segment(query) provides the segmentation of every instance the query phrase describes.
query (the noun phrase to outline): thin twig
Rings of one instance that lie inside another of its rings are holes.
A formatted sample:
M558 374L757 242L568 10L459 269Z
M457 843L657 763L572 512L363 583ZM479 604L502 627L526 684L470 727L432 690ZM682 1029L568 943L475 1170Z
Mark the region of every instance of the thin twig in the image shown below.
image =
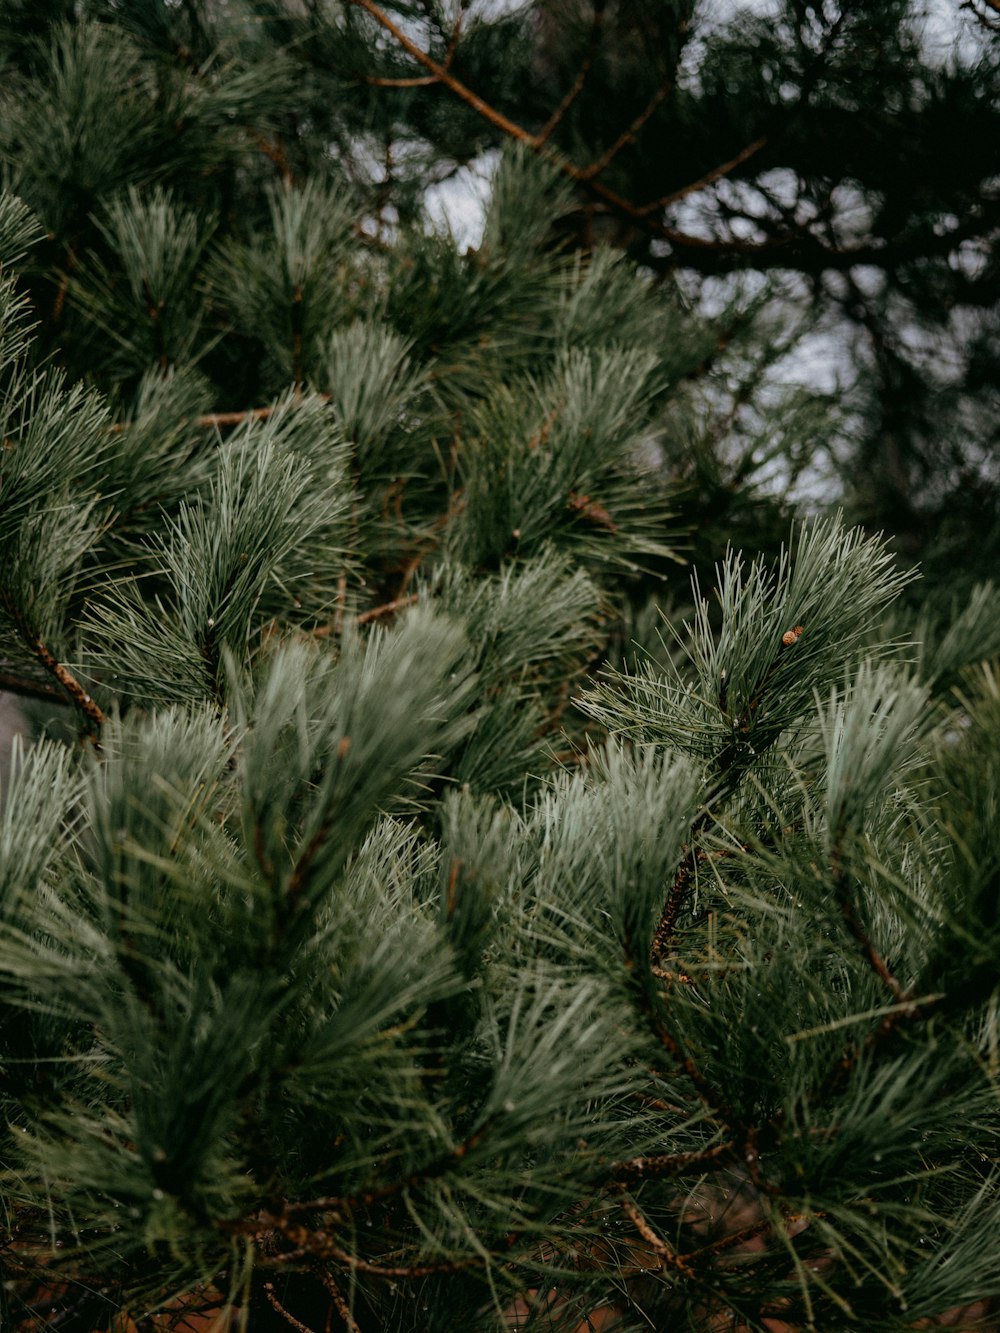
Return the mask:
M309 1327L290 1313L278 1299L274 1291L273 1282L268 1281L264 1283L264 1288L268 1301L278 1314L282 1316L288 1324L300 1333L314 1333Z
M576 512L595 526L599 527L613 534L617 534L619 530L618 526L606 508L588 495L581 495L571 489L567 503L567 507Z
M256 421L267 420L278 408L279 404L272 404L264 407L230 412L204 414L195 419L195 424L204 428L220 428L238 425L251 420Z
M354 619L354 623L359 626L364 625L393 614L397 611L413 604L419 600L418 593L396 598L388 602L360 613ZM339 634L342 623L342 610L338 610L338 614L332 622L309 631L309 638L320 639Z
M699 861L706 859L706 854L695 850L694 839L709 823L710 813L706 807L693 823L690 832L691 841L686 845L670 891L664 905L650 952L651 961L660 962L665 955L687 894L691 879ZM799 641L805 630L800 624L783 633L774 657L753 687L749 699L734 725L734 733L743 738L750 734L757 714L784 660ZM717 756L715 763L724 788L738 755L741 742L734 737ZM719 707L728 720L726 686L724 680L720 690Z
M692 1059L684 1050L678 1041L665 1029L660 1026L657 1034L663 1047L683 1070L710 1110L720 1111L724 1104L722 1099L708 1083Z
M262 407L224 412L203 414L193 418L193 424L200 428L226 428L239 425L249 421L265 421L276 412L284 408L285 403L273 403ZM132 423L128 422L115 422L109 428L110 434L119 434L127 430ZM327 393L314 393L313 397L323 402L329 402L331 396Z
M402 571L402 576L396 601L402 598L414 574L424 558L438 545L440 539L436 535L432 535L422 541ZM432 534L438 533L446 529L451 521L464 509L466 502L463 488L459 488L450 494L447 511L435 520L430 529Z
M613 1179L620 1181L633 1181L654 1178L662 1178L685 1174L692 1171L702 1171L722 1164L731 1157L737 1145L730 1140L697 1152L639 1157L613 1164L610 1169Z
M486 1256L478 1254L466 1256L462 1259L425 1264L399 1265L377 1264L347 1252L323 1231L314 1231L281 1218L267 1219L296 1246L296 1252L334 1260L351 1270L377 1277L403 1279L452 1274L486 1263Z
M365 75L363 81L368 85L377 87L398 88L413 88L433 86L438 83L438 79L435 75L417 76L406 78L394 78L381 76Z
M624 1191L621 1200L622 1207L638 1233L647 1243L661 1262L662 1266L671 1268L685 1277L693 1279L694 1275L682 1258L660 1237L638 1206Z
M768 142L767 136L760 136L728 161L717 166L696 180L685 185L642 206L638 211L645 215L658 211L686 197L703 189L729 174L760 151Z
M678 867L668 896L664 904L654 937L650 955L652 960L658 960L664 957L668 949L672 934L688 891L688 886L696 864L696 855L692 846L688 845L684 849L682 859Z
M364 82L371 86L394 88L414 88L432 86L440 81L437 72L425 76L395 77L368 75L364 76ZM464 6L459 9L450 37L447 50L441 68L446 71L451 68L457 46L464 15Z
M606 0L595 0L592 25L586 50L577 75L572 85L536 136L537 147L543 146L551 136L581 92L591 69L596 54L604 16Z
M696 1250L687 1252L680 1257L686 1263L696 1263L715 1258L719 1255L773 1229L774 1223L773 1218L765 1218L748 1225ZM810 1221L804 1214L792 1212L785 1217L785 1221L792 1224Z
M284 1217L301 1212L332 1212L338 1214L352 1213L361 1208L367 1209L378 1203L384 1202L408 1189L414 1189L429 1180L438 1178L445 1174L477 1147L484 1137L485 1130L480 1129L457 1144L450 1152L403 1178L378 1188L347 1196L325 1196L304 1201L285 1204Z
M72 273L76 266L77 258L75 245L71 242L67 245L66 256L66 267L61 272L57 291L51 315L51 322L56 325L61 322Z
M843 864L840 844L833 846L831 857L831 868L835 892L846 927L872 968L889 990L896 1002L904 1004L908 998L904 989L876 948L862 925L850 894L847 874Z
M598 159L585 168L578 168L578 179L585 182L590 182L607 168L622 149L633 143L638 133L672 90L674 85L672 80L666 80L656 91L643 110Z
M420 599L417 593L395 598L389 602L361 613L356 618L356 624L360 625L367 624L384 616L393 614L398 610L415 603Z
M288 162L280 136L276 136L276 140L273 144L261 133L255 132L252 136L257 146L274 164L278 169L284 182L288 184L294 184L295 176Z
M316 1271L320 1280L330 1294L333 1304L345 1326L347 1333L361 1333L360 1327L354 1319L349 1306L344 1296L332 1275L324 1268L320 1266Z
M349 0L364 9L382 26L421 64L435 75L439 81L497 129L537 151L540 147L539 136L528 131L481 98L405 35L372 0ZM581 184L616 210L667 239L698 249L716 249L713 242L698 237L686 236L662 225L643 218L632 203L583 171L569 160L557 155L550 155L550 160L559 171Z
M29 652L57 682L92 725L91 741L97 742L97 733L106 721L106 716L98 705L65 665L59 662L42 640L35 634L25 620L10 593L5 590L0 597L0 602Z

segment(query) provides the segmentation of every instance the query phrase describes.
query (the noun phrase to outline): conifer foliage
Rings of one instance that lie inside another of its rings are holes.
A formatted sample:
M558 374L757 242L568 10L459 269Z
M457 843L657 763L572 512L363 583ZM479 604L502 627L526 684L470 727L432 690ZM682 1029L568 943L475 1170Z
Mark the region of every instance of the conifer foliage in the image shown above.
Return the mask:
M529 153L510 151L497 172L481 245L464 253L400 195L394 225L380 225L378 186L359 178L365 127L352 100L324 101L265 6L73 5L41 22L30 6L3 5L10 69L0 122L0 642L4 683L43 709L45 735L18 750L0 810L0 1326L24 1333L189 1327L462 1333L530 1329L894 1330L987 1319L999 1293L997 901L1000 692L997 594L983 585L945 623L896 609L907 580L881 542L829 515L795 524L776 559L730 550L682 615L635 607L651 575L678 569L687 541L670 478L716 404L698 388L721 332L619 256L561 252L548 224L567 207L566 183ZM336 31L340 64L368 32L350 5L315 30L314 63Z

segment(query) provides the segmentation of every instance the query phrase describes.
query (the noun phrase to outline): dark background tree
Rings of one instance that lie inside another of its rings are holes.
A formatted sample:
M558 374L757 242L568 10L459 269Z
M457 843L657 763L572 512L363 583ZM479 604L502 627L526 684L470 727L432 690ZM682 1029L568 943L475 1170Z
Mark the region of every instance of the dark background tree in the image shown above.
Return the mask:
M844 494L859 519L892 533L901 552L941 570L989 571L997 556L998 266L996 248L1000 218L1000 49L994 10L987 6L928 6L903 2L704 7L626 1L617 5L546 5L534 58L545 97L533 105L532 125L542 121L557 89L581 88L551 137L575 163L606 163L596 178L636 207L638 218L596 199L586 209L615 217L618 238L640 262L690 281L726 274L782 275L788 297L808 303L815 328L824 329L826 355L840 361L840 398L849 415L839 457Z
M441 152L460 162L522 130L541 154L555 156L578 185L578 209L562 222L574 245L610 240L692 296L716 303L738 283L761 301L766 291L797 316L814 368L803 376L835 397L833 440L817 438L817 455L831 442L832 473L854 517L891 535L902 558L921 559L931 578L989 573L998 555L997 395L1000 192L1000 39L995 8L988 3L930 6L910 0L741 6L646 0L553 0L476 23L426 5L381 7L381 18L410 15L412 45L389 40L379 61L358 70L358 81L385 94L376 115L391 110Z

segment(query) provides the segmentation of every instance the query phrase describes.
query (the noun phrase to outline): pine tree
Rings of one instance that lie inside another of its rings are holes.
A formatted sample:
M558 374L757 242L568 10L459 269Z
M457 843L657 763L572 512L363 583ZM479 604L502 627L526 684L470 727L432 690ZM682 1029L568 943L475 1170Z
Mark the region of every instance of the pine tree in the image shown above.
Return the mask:
M0 1175L3 1203L0 1325L20 1331L203 1328L444 1331L607 1328L893 1330L990 1319L997 1277L997 804L1000 707L998 594L983 584L943 617L914 618L899 599L911 578L880 541L830 515L797 523L772 554L773 503L735 495L745 531L764 509L760 557L733 547L683 602L692 543L675 483L705 438L724 430L730 404L706 387L705 361L738 378L762 326L732 310L709 322L620 254L560 247L552 225L571 208L570 184L529 150L508 151L494 180L482 244L465 253L420 215L418 162L385 194L370 165L371 106L353 98L372 35L355 8L190 5L3 7L10 67L0 126L7 190L0 198L0 617L3 684L36 701L41 737L18 748L0 811ZM760 452L802 404L786 399L758 420Z

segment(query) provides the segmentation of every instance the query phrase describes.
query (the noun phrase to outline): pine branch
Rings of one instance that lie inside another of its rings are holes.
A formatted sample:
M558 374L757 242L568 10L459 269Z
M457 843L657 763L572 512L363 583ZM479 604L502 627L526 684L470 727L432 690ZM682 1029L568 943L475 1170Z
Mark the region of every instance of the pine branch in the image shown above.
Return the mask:
M697 853L692 845L685 848L683 858L676 872L670 891L664 904L654 937L650 953L651 960L658 962L664 958L668 952L673 932L688 894L690 882L696 866ZM692 827L692 833L698 832L708 822L704 811Z
M348 0L364 9L419 63L429 70L435 81L444 85L486 120L511 138L534 147L536 143L536 136L525 130L482 99L413 41L371 0Z
M362 7L396 39L403 48L434 75L435 79L446 87L487 121L509 137L537 151L540 146L539 137L513 121L470 89L406 36L372 0L349 0L353 4ZM559 171L611 206L616 211L656 234L696 250L713 248L713 242L677 232L644 216L637 207L596 179L597 172L591 169L583 169L561 156L549 154L547 158ZM659 102L654 99L654 104L646 109L650 115ZM670 87L663 87L661 100L667 95Z
M5 589L0 594L0 603L14 626L27 650L54 679L91 725L90 739L96 746L98 733L106 720L106 716L98 705L65 665L59 662L42 640L31 629L9 591Z
M604 185L597 177L604 168L608 154L584 169L562 156L546 150L544 157L558 170L642 230L671 244L671 254L644 256L644 262L658 271L686 267L705 274L722 273L748 268L764 271L783 268L817 273L848 270L859 264L891 270L912 260L951 253L964 237L977 235L1000 217L1000 200L989 200L979 217L974 214L943 236L935 229L894 242L848 247L832 245L803 229L761 241L703 238L669 226L650 215L655 205L638 205ZM446 87L500 132L538 152L547 142L515 122L461 82L410 38L371 0L349 0L367 11L412 57L429 70L434 80ZM663 84L637 119L612 146L611 158L625 146L671 90Z
M275 165L279 170L282 180L289 184L294 184L295 177L287 158L280 136L276 136L273 143L262 134L254 131L253 138L256 145Z

